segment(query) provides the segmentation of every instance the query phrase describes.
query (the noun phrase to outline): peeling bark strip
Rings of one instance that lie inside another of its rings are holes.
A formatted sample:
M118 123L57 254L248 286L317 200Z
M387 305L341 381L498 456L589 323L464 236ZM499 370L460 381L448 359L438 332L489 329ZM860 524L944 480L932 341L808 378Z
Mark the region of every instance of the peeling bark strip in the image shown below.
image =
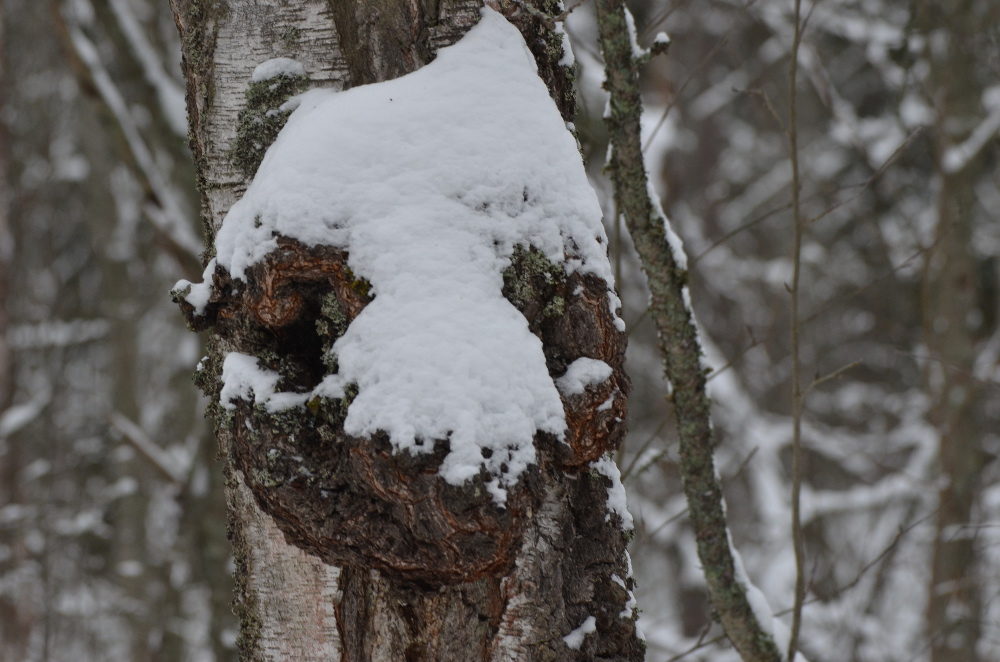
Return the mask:
M764 630L747 598L747 588L738 578L728 534L721 489L714 465L710 405L706 390L706 378L697 331L684 297L688 272L671 249L664 218L651 198L641 145L640 128L641 102L638 84L638 63L629 30L624 0L597 0L599 38L606 65L606 88L611 94L609 124L612 146L610 165L616 200L625 217L651 291L650 311L657 328L661 352L664 358L666 374L673 387L673 399L678 425L683 482L699 552L712 603L731 642L745 661L775 661L783 659L770 633Z
M242 397L220 404L222 360L233 351L250 356L286 392L307 393L338 366L329 349L373 298L367 281L350 271L344 250L277 237L276 248L237 281L220 266L209 271L210 292L196 311L184 290L174 294L194 328L211 330L210 353L199 370L198 383L207 392L228 478L231 538L235 547L241 656L253 660L641 660L645 649L637 634L623 520L607 508L611 483L601 463L622 442L628 381L623 371L625 336L609 303L608 284L593 274L569 274L534 249L518 248L503 276L503 296L519 310L542 343L547 372L557 379L581 356L605 362L612 372L609 379L561 394L568 430L564 443L541 431L535 437L537 460L507 492L506 508L498 507L485 485L485 472L459 486L447 484L436 471L449 446L447 440L429 440L435 451L420 455L394 453L384 433L361 439L344 433L343 422L352 397L313 397L302 406L276 411ZM292 58L303 65L307 79L285 87L355 86L399 76L426 64L440 47L455 42L479 19L481 3L468 0L301 1L255 0L171 0L183 41L192 147L196 154L210 248L226 213L243 191L263 150L254 144L251 124L260 122L271 136L285 119L274 112L283 100L268 96L271 86L250 89L254 66L272 58ZM560 2L537 2L530 13L518 1L494 3L522 32L564 119L573 118L572 72L562 65L562 41L543 17L561 12ZM592 618L595 629L572 639L573 649L564 638Z

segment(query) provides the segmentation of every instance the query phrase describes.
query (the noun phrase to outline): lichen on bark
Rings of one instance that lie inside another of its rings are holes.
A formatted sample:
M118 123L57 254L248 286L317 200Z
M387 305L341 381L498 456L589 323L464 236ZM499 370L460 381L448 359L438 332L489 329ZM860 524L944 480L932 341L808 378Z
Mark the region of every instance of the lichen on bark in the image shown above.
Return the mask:
M308 81L307 77L284 73L264 80L250 82L245 93L246 105L239 113L236 140L230 155L234 166L247 178L251 178L262 161L268 147L272 144L291 113L291 109L282 106L290 97L304 90Z

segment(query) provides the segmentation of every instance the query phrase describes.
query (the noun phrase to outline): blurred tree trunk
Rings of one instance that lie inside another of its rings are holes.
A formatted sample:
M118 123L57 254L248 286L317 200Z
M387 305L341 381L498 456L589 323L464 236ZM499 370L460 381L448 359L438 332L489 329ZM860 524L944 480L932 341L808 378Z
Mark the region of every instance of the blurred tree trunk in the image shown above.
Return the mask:
M984 612L979 587L974 522L984 466L983 431L978 419L982 403L982 382L974 376L976 359L982 348L980 328L986 320L979 317L980 285L973 241L976 198L975 185L983 164L974 156L961 158L954 148L968 138L977 121L981 91L974 75L978 53L974 39L979 27L991 21L979 13L988 9L970 0L966 0L946 9L933 2L921 3L917 22L927 42L931 96L935 107L934 132L937 196L935 242L928 254L924 274L924 333L930 357L926 372L932 420L939 433L940 482L927 615L932 662L976 662Z
M561 317L543 323L539 311L554 294L541 287L521 308L559 370L567 357L600 357L615 369L607 390L574 403L581 427L602 420L604 438L583 438L597 454L566 459L553 441L536 437L540 465L519 483L504 512L497 509L477 478L462 488L445 488L433 465L441 456L394 456L381 439L317 439L319 423L306 410L281 418L241 405L234 415L216 407L213 415L226 466L231 538L236 556L237 608L242 624L239 645L245 660L486 660L641 659L644 650L636 632L623 521L606 515L608 480L588 465L620 443L627 379L622 371L625 336L614 327L603 282L568 276L562 290L575 293ZM479 20L481 3L471 0L431 2L305 0L297 3L171 0L182 41L192 147L197 165L207 236L211 242L227 211L243 191L278 127L247 137L247 118L271 118L285 97L308 86L341 88L395 78L428 63L437 49L455 42ZM320 353L303 349L316 341L316 318L294 333L261 327L247 309L236 306L218 318L199 383L218 402L221 361L227 352L252 348L303 374L322 372ZM288 296L314 297L317 282L354 316L368 299L353 288L341 252L288 243L267 263ZM571 71L561 65L562 40L543 19L513 2L498 5L521 30L566 120L574 113ZM290 81L261 107L249 75L257 64L276 57L292 57L304 66L309 81ZM310 475L336 475L347 484L344 494L293 484L278 465L283 454L303 462ZM430 563L415 543L428 523L450 529L461 540L421 539L450 562ZM569 648L562 638L592 618L596 629L577 651ZM532 279L528 259L515 259L510 278ZM391 484L391 489L361 485L370 473ZM557 14L558 2L536 2L538 11ZM615 392L615 405L606 413L596 409ZM356 534L371 544L346 545L341 541ZM384 537L399 524L400 540ZM319 265L305 274L301 264Z
M231 658L229 591L220 482L209 479L213 453L197 398L184 386L199 350L198 341L185 333L164 295L170 277L198 262L190 224L156 226L169 202L180 212L193 207L193 171L183 137L171 124L170 110L183 110L180 76L171 66L177 47L168 9L150 0L40 1L4 0L0 9L2 155L0 254L4 296L3 342L12 352L0 375L0 660L101 659L172 660ZM202 526L181 526L185 507L197 512ZM135 448L137 437L165 464L158 466ZM179 108L159 93L172 86L178 91ZM128 435L115 421L130 421Z

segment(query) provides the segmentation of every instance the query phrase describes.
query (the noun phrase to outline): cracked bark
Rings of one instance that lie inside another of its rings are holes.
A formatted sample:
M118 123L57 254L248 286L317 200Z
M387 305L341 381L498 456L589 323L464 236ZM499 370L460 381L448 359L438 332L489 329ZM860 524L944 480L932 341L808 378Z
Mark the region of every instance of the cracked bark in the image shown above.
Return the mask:
M615 328L604 283L590 276L555 277L531 250L520 252L505 275L504 294L517 305L543 343L549 372L556 378L579 356L603 359L615 372L605 384L564 399L570 431L566 444L540 433L536 439L539 461L510 492L508 509L498 509L483 488L483 475L460 487L448 486L435 474L448 442L437 440L434 453L420 456L392 455L384 438L356 439L343 434L342 423L347 401L317 401L291 414L271 415L242 402L233 413L216 407L213 416L228 479L231 535L237 559L237 609L242 621L240 645L244 660L640 660L644 654L631 607L625 532L618 516L606 516L608 480L589 465L621 442L628 381L622 369L626 336ZM380 0L376 1L171 0L183 43L192 149L196 157L208 240L248 184L232 157L250 74L255 64L276 56L294 57L306 67L309 85L339 88L385 80L416 69L478 22L481 3L468 0ZM229 350L251 353L282 375L284 389L309 388L323 373L325 351L368 301L367 284L350 274L344 253L330 247L309 248L283 239L278 250L248 275L248 284L235 294L221 268L205 317L188 317L194 325L211 328L210 354L198 382L217 403L221 360ZM573 115L572 71L560 66L562 42L539 17L513 2L491 2L521 30L565 119ZM590 616L596 617L597 630L575 651L561 639ZM536 2L539 11L558 14L557 2Z

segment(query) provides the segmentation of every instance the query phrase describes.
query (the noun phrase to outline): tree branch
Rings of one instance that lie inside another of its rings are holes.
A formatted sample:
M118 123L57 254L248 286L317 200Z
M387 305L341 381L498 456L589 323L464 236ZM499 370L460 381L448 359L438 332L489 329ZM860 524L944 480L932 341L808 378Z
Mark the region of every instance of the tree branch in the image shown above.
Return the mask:
M789 289L791 304L791 366L792 378L791 399L792 421L792 478L791 501L792 520L791 524L796 573L791 629L788 647L787 659L794 662L796 653L806 590L805 567L805 545L801 517L802 455L801 429L805 394L802 385L800 348L801 335L800 314L801 251L806 224L803 217L800 196L801 183L800 178L797 121L797 87L798 57L802 31L801 0L794 0L794 32L790 55L788 82L789 91L787 133L792 181L793 240L792 255L792 283Z
M672 247L665 218L650 188L643 159L639 123L642 107L638 84L638 64L623 0L600 0L596 1L600 43L606 65L606 88L611 95L608 122L612 148L609 167L614 184L616 201L631 234L649 284L652 301L650 311L657 328L668 379L673 383L675 411L678 421L682 475L698 549L708 585L710 597L729 639L746 661L776 662L782 657L769 632L761 625L747 598L748 586L739 579L727 529L721 489L714 464L709 400L706 391L706 368L691 311L686 302L686 259L680 246Z

